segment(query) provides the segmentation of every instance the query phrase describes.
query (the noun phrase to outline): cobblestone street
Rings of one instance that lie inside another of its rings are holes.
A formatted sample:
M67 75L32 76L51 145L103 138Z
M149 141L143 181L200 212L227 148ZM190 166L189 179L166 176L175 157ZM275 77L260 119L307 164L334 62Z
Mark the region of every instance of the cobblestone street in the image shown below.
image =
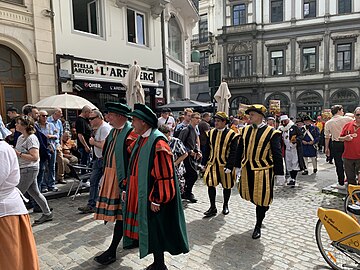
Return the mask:
M255 206L241 199L237 192L234 188L230 202L230 214L226 216L219 214L213 218L203 220L203 212L207 210L209 206L206 188L200 180L196 186L194 192L199 201L195 204L184 204L190 248L190 253L172 257L167 254L165 259L169 269L208 269L217 270L254 269L258 270L267 269L283 270L288 269L329 269L318 250L315 239L314 230L317 219L316 212L319 206L342 209L342 197L321 193L322 188L331 184L335 183L335 170L333 165L325 164L323 157L319 162L319 170L316 175L312 174L305 176L299 175L299 186L294 188L282 187L277 187L275 192L274 201L265 219L261 238L254 241L251 237L255 222ZM88 194L84 193L73 201L68 197L53 200L49 203L54 209L54 221L33 227L36 239L42 269L122 269L126 270L135 269L143 269L152 262L152 255L140 261L137 249L131 250L123 250L121 243L118 250L117 261L105 268L93 261L93 257L107 248L111 240L113 225L93 220L93 215L80 215L76 208L86 204ZM218 187L217 205L218 209L222 210L222 190ZM31 214L32 220L41 214Z

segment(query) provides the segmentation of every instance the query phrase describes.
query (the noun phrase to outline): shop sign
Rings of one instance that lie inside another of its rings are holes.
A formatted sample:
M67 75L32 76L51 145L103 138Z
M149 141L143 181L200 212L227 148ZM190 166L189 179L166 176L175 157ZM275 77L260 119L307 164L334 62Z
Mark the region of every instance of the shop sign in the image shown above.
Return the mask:
M111 83L105 82L85 81L76 80L73 82L74 88L75 90L80 91L87 91L91 90L94 91L98 91L113 92L126 91L125 87L121 84Z
M83 61L73 60L73 75L84 76L90 78L95 78L99 79L103 78L114 79L123 79L128 72L129 68L112 65L108 65L97 63L87 62ZM143 82L154 82L154 72L150 71L142 70L140 76L140 80Z

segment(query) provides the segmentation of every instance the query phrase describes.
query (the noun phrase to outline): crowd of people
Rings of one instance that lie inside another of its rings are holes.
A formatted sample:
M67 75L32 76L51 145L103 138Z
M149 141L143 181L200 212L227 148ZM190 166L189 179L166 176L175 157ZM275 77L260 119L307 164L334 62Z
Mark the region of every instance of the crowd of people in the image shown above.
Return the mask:
M170 109L163 109L159 118L150 108L142 104L137 104L132 108L123 103L111 102L106 104L106 114L84 105L73 126L64 121L61 108L56 109L50 114L31 105L24 106L20 114L14 106L7 110L10 121L6 126L0 118L0 156L5 163L0 170L0 228L10 223L14 231L23 230L27 235L19 235L16 241L25 243L25 247L31 249L28 264L34 266L26 269L38 269L37 255L28 213L21 199L31 199L25 206L43 214L33 222L39 224L53 220L55 214L42 193L59 190L58 184L66 184L71 165L79 164L92 167L89 182L81 184L90 187L88 204L77 208L82 213L93 213L96 220L115 223L111 244L108 249L93 259L100 264L105 265L115 262L119 243L123 238L123 248L139 247L140 258L152 253L155 261L146 269L155 270L167 269L164 259L164 251L174 255L189 252L185 218L181 202L198 203L192 188L201 175L206 184L210 207L204 214L205 219L217 215L216 196L217 185L221 184L223 193L222 215L230 214L229 203L232 189L236 183L240 197L256 205L256 219L252 239L260 239L263 220L272 202L275 184L292 187L296 186L298 172L308 176L311 167L314 174L318 172L317 158L320 151L324 152L330 164L334 159L338 181L333 188L344 189L346 183L357 184L360 168L360 107L356 108L353 114L345 116L342 105L336 105L331 108L332 115L319 116L316 120L307 115L293 119L286 115L276 117L269 115L265 106L258 104L250 105L241 116L233 117L219 111L212 115L206 112L201 114L188 107L175 118ZM14 254L0 250L0 259L13 256L15 262L25 251L17 250ZM0 240L11 248L15 243L0 229Z

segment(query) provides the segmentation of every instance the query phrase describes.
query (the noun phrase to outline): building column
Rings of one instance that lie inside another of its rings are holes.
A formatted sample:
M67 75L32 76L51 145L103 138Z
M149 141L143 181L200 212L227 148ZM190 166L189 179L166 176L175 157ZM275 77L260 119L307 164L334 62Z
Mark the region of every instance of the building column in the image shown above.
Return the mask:
M297 115L296 98L296 90L294 86L292 86L290 90L290 101L289 116L292 117L296 117Z
M256 76L257 74L257 43L258 43L256 39L256 36L253 40L252 45L252 69L250 73L251 73L251 76Z
M325 30L324 39L324 73L325 75L329 75L330 74L329 65L330 58L329 54L330 48L330 33L328 29Z
M324 86L324 92L323 96L324 102L324 108L329 108L330 106L330 91L329 86L330 85L326 84Z
M29 104L33 104L40 100L40 96L38 79L38 75L35 73L26 73L25 75L26 83L26 87L28 102Z
M295 79L296 71L295 73L296 61L296 47L297 45L295 37L290 39L291 56L291 72L290 70L291 79Z
M296 23L296 19L295 14L296 6L295 2L296 2L295 0L291 0L291 24L295 24Z

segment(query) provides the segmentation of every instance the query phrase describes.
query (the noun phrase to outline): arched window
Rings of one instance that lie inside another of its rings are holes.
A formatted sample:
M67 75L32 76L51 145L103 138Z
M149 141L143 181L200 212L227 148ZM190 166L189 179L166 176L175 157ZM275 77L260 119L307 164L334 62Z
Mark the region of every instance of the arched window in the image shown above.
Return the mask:
M316 118L316 116L320 115L323 108L323 104L324 104L322 96L318 93L314 91L307 91L303 93L297 98L297 111L298 115L308 115L312 117L312 118Z
M335 92L334 92L330 98L330 106L336 105L338 104L343 106L345 112L353 112L355 109L359 104L359 98L357 94L353 91L348 89L342 89Z
M280 100L280 113L283 114L289 114L290 101L288 97L284 94L277 92L276 92L267 97L267 98L265 102L265 106L269 109L269 101L272 100Z
M168 23L168 42L169 54L173 57L182 62L183 62L183 46L182 33L178 23L174 15L171 15L171 17Z
M242 104L247 104L247 105L251 104L248 98L247 98L243 96L240 96L236 97L232 100L230 105L230 109L229 113L234 116L238 115L239 105Z
M6 118L5 109L11 106L16 107L20 112L21 110L22 106L27 103L26 88L25 73L25 69L22 61L20 57L11 49L3 45L0 45L0 113L6 123L11 120Z

